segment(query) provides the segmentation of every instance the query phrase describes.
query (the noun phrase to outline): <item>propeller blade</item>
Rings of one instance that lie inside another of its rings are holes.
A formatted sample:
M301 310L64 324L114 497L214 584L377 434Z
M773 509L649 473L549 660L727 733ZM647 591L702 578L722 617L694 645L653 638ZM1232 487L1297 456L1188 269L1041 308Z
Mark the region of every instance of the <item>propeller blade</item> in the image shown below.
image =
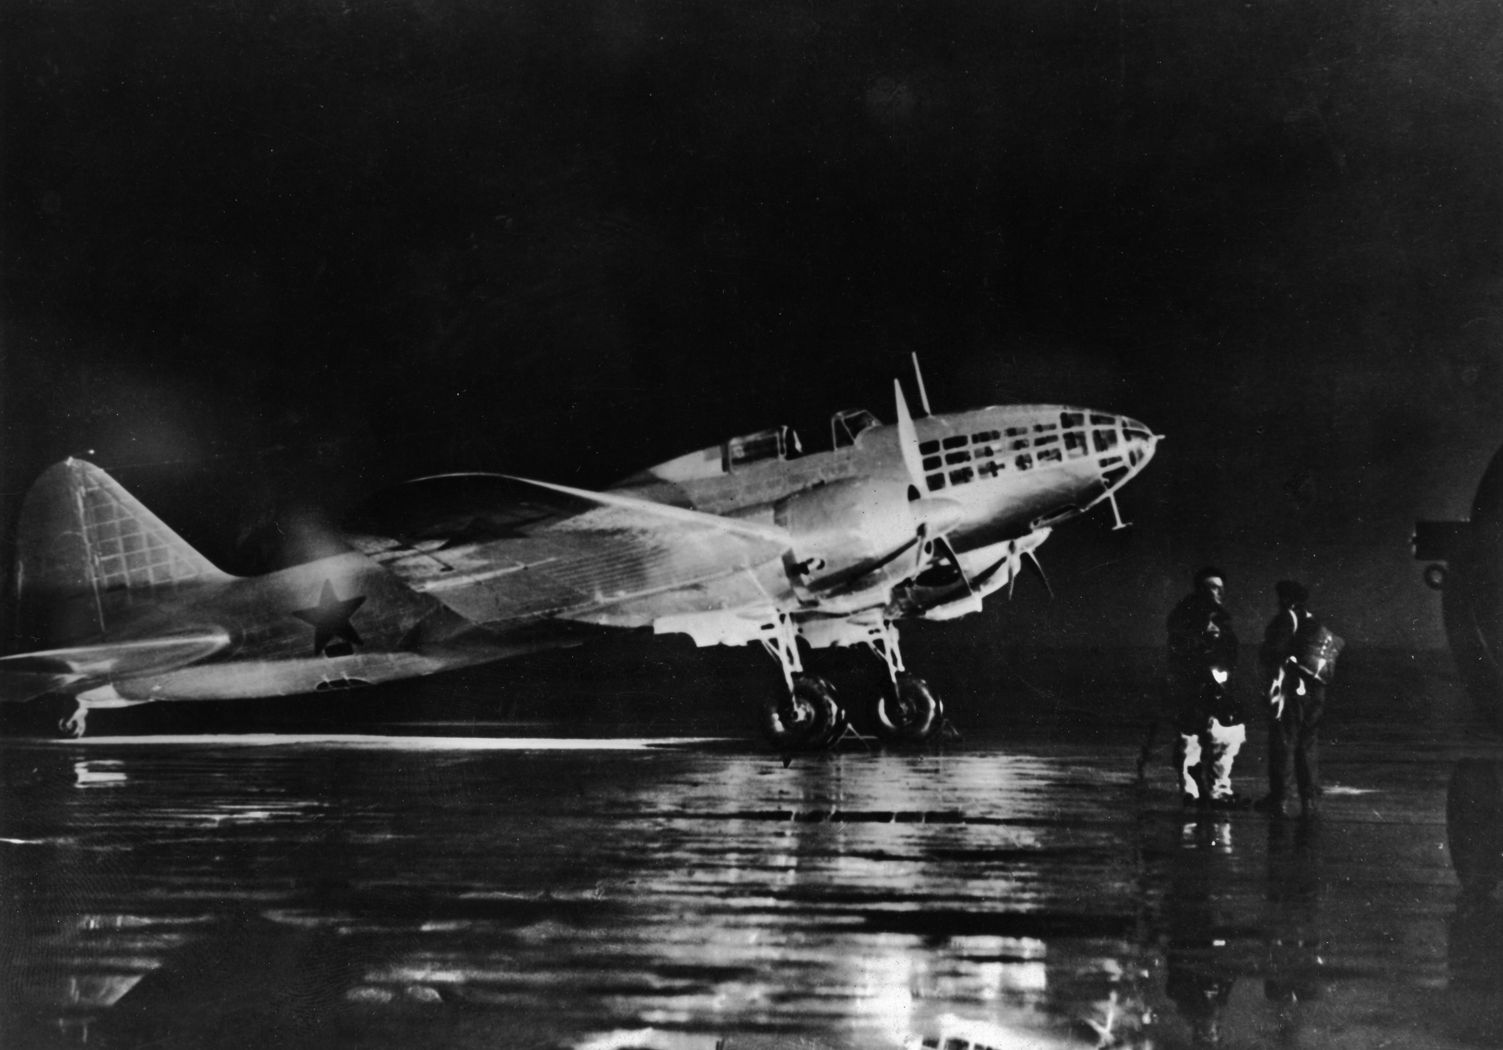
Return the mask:
M916 429L899 381L895 379L894 386L899 444L905 466L909 475L910 483L923 492L922 456L919 451Z
M1055 597L1054 593L1040 562L1032 550L1025 552L1026 562L1036 574L1043 583L1051 599Z

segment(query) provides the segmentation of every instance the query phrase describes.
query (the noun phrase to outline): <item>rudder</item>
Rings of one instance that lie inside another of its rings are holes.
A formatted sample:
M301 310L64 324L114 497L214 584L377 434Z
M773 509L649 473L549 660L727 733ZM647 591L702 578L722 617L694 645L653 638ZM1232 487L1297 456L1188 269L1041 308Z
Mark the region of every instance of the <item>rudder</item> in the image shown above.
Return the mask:
M70 458L49 468L35 481L23 504L17 535L16 593L22 648L37 649L77 644L105 637L133 604L148 595L156 599L185 585L230 579L99 468L83 460Z

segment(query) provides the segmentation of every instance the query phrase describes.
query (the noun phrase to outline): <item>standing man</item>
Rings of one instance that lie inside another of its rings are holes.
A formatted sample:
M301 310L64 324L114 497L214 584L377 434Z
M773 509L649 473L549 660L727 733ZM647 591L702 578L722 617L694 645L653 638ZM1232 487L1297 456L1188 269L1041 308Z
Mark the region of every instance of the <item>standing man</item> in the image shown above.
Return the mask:
M1314 817L1318 812L1321 789L1318 772L1318 731L1325 705L1326 691L1342 643L1307 609L1308 591L1297 580L1278 581L1275 588L1279 611L1268 625L1260 652L1260 665L1268 682L1269 750L1269 793L1256 807L1279 816L1292 815L1291 809L1297 792L1303 817Z
M1183 803L1233 807L1239 802L1231 786L1232 765L1246 737L1242 714L1231 689L1230 679L1238 657L1238 644L1229 613L1224 606L1225 576L1218 568L1208 566L1197 571L1193 578L1194 590L1177 604L1167 619L1168 641L1166 695L1180 737L1174 755Z

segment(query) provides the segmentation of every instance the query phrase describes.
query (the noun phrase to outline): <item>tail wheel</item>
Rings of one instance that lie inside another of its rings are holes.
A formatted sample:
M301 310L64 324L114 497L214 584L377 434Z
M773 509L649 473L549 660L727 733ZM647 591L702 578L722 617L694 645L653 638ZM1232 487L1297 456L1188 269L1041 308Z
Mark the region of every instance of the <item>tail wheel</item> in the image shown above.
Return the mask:
M825 679L814 676L800 676L795 679L792 693L771 698L764 707L762 721L764 734L775 747L785 751L818 749L829 746L843 732L846 725L846 715L835 699L835 688Z
M88 710L80 703L70 715L60 720L57 724L58 735L64 738L73 739L81 738L85 735L87 723L86 722Z
M1448 842L1453 866L1464 891L1481 896L1490 893L1503 876L1503 782L1503 768L1493 762L1476 759L1467 759L1458 763L1449 783L1447 798L1447 820Z
M928 739L941 725L943 718L943 703L923 679L916 676L903 674L898 676L895 688L882 694L877 701L876 718L880 734L885 739L896 742L918 742Z

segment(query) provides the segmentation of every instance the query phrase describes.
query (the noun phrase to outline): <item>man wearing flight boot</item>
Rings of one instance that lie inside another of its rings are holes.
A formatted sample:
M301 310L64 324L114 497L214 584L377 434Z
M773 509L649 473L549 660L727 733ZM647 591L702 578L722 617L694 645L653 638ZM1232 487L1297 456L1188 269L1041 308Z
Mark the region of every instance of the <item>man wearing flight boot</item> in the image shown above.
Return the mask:
M1230 685L1239 652L1229 613L1224 606L1225 576L1215 567L1205 567L1194 574L1194 590L1177 604L1166 622L1168 638L1166 698L1179 735L1174 762L1184 804L1236 809L1241 804L1231 785L1232 766L1246 736L1242 715Z

